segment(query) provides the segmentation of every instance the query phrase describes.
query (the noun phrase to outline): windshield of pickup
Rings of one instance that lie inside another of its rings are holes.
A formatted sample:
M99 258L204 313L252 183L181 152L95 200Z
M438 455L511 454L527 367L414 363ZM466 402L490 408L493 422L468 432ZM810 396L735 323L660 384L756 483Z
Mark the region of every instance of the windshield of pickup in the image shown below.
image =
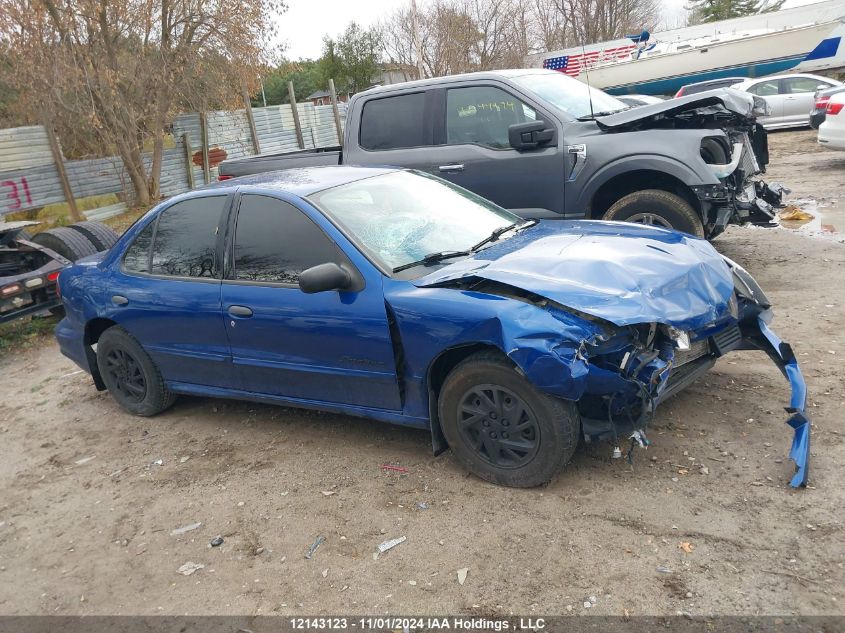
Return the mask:
M352 182L312 194L308 198L342 229L365 253L389 271L421 260L430 254L468 250L496 230L521 221L519 217L466 190L421 172L398 171Z
M598 89L590 88L584 83L559 72L550 72L546 73L536 73L510 77L514 82L523 88L533 93L542 100L550 104L570 118L575 119L591 116L590 94L592 94L592 112L596 115L603 115L628 108L626 104Z

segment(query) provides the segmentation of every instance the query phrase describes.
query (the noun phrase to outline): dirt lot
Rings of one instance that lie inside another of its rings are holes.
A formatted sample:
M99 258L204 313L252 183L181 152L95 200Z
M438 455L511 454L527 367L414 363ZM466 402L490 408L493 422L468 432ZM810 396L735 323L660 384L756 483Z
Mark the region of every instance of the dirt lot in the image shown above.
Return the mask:
M720 361L712 372L658 411L648 452L638 452L633 466L610 458L607 445L580 448L568 469L545 489L515 490L492 486L467 475L449 454L433 459L426 433L355 419L245 403L182 398L172 410L151 420L129 417L58 352L51 339L23 351L6 351L0 363L5 388L0 420L0 614L162 614L467 613L476 615L598 613L842 614L845 609L845 468L842 408L845 403L845 249L834 232L815 237L780 229L734 228L715 242L721 251L749 268L776 304L775 330L794 345L809 385L813 430L811 486L797 492L785 486L793 470L786 457L792 434L784 422L789 387L762 353L736 353ZM845 153L817 152L812 132L772 134L773 164L770 177L793 186L795 198L814 198L824 205L824 223L845 230ZM401 535L408 540L374 561L376 544ZM188 577L176 572L188 560L206 566ZM326 539L309 561L303 555L319 534ZM175 536L170 531L199 522L201 527ZM385 462L409 469L407 473L381 470ZM220 534L226 542L212 550L208 542ZM455 571L469 568L462 586Z

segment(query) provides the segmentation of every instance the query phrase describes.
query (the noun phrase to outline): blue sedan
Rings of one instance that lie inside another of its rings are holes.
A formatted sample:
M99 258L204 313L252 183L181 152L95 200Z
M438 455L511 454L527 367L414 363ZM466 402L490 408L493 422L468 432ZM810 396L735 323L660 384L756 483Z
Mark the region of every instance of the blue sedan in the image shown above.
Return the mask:
M178 394L237 398L344 413L430 430L435 453L450 448L466 469L487 480L510 486L534 486L548 481L570 460L580 440L609 440L616 457L649 443L645 432L658 404L708 370L719 357L737 349L761 349L771 357L792 385L788 424L794 429L791 455L798 468L791 485L806 485L809 438L804 382L792 351L768 327L772 314L765 294L745 270L718 254L708 242L677 232L635 224L525 220L463 189L424 173L384 168L328 167L292 170L232 180L167 200L142 217L110 251L84 259L62 272L58 283L67 314L55 330L62 352L91 374L98 390L108 389L118 404L133 414L150 417L167 409Z

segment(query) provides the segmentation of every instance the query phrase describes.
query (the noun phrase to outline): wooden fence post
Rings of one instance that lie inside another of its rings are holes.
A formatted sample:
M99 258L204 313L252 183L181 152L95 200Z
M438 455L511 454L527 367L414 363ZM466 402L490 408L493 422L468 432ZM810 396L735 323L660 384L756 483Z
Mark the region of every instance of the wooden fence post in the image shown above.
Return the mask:
M341 147L343 144L343 135L338 105L334 81L330 78L328 81L336 128L338 143Z
M187 175L188 184L190 189L194 189L195 185L193 170L193 151L191 145L189 133L185 132L183 135L183 142L185 146Z
M210 183L209 151L208 140L207 119L206 112L202 111L200 115L201 142L202 146L202 156L204 179L206 185Z
M245 84L242 84L242 94L244 102L247 119L254 148L255 154L260 154L261 152L258 136L250 99Z
M79 211L75 199L69 179L65 168L63 155L58 141L53 130L51 117L45 112L43 115L43 124L48 137L49 142L52 155L62 188L64 196L69 208L71 219L75 222L83 221L85 219Z
M298 145L301 150L305 148L301 125L298 113L296 99L293 82L289 80L288 87L289 99L293 117Z

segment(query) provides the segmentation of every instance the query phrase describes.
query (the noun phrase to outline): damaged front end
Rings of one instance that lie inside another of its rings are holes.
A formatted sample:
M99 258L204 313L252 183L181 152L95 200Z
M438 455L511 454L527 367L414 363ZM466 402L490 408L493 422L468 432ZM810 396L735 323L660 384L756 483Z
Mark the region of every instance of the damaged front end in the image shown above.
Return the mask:
M769 114L769 104L762 98L731 89L719 89L643 107L602 118L596 122L605 132L615 132L650 129L711 129L714 135L701 138L700 156L719 183L697 185L690 187L702 206L706 234L709 239L721 233L729 223L752 223L769 226L775 219L775 209L783 205L782 197L790 191L778 183L766 184L759 176L765 173L769 160L767 132L756 118Z
M761 350L768 355L790 383L791 392L786 423L794 430L789 457L795 463L796 471L790 482L791 487L806 487L808 479L810 424L805 412L806 386L795 356L790 346L779 339L769 326L772 314L768 300L751 276L737 264L728 260L735 282L736 293L730 302L733 319L720 325L692 332L654 323L628 327L607 340L584 346L580 353L588 367L585 391L578 404L585 441L612 441L614 457L621 457L625 448L628 460L632 460L634 448L648 446L646 431L659 404L687 386L713 366L718 358L734 350Z

